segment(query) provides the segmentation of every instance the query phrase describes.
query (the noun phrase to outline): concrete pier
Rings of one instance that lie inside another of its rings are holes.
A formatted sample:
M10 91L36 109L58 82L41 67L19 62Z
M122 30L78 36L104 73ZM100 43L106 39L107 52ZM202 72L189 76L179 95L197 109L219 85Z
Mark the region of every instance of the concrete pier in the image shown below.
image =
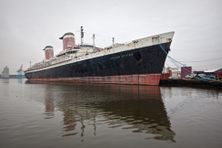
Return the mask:
M209 88L222 89L222 81L218 80L205 81L197 80L180 79L179 79L170 79L166 80L161 80L160 82L160 86L180 86L184 87L182 86L189 87L194 87Z

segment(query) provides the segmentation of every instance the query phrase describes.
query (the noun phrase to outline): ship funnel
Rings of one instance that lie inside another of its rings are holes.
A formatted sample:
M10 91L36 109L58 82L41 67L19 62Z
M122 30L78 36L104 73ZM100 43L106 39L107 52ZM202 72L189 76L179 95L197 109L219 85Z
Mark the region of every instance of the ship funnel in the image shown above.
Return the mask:
M70 32L66 33L62 36L63 37L58 38L63 40L63 50L69 49L68 50L72 49L76 46L75 43L75 38L73 33Z
M47 46L43 49L45 52L45 58L46 60L50 59L54 57L54 53L53 48L52 46Z

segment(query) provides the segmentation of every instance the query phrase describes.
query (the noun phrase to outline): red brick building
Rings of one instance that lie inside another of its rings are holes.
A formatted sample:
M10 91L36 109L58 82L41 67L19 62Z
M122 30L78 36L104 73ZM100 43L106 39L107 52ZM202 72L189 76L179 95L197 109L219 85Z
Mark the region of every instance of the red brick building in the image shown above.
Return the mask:
M192 67L190 66L183 66L185 67L181 67L181 79L185 78L186 76L192 73Z
M222 68L217 70L214 72L214 73L217 79L218 79L222 80Z

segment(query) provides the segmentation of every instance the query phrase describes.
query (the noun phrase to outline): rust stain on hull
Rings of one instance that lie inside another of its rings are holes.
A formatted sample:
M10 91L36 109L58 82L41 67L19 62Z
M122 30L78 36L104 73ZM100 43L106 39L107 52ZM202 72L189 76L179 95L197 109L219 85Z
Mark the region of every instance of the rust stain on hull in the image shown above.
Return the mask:
M33 81L44 82L58 82L77 83L90 83L109 84L122 84L141 85L159 85L161 74L141 74L137 75L130 75L112 76L98 76L82 77L78 77L60 78L42 78L30 79L29 81L35 82Z

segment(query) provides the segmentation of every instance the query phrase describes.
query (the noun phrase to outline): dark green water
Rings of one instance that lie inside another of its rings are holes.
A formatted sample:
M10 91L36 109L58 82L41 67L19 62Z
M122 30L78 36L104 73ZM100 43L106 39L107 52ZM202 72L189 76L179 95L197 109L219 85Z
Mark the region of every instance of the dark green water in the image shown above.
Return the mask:
M163 87L116 85L76 85L54 84L28 84L24 81L10 80L9 81L0 79L0 147L3 148L47 148L51 147L55 148L92 147L100 148L119 147L138 147L142 148L149 147L178 147L185 148L189 147L214 148L220 148L222 144L222 92L214 90L191 88Z

